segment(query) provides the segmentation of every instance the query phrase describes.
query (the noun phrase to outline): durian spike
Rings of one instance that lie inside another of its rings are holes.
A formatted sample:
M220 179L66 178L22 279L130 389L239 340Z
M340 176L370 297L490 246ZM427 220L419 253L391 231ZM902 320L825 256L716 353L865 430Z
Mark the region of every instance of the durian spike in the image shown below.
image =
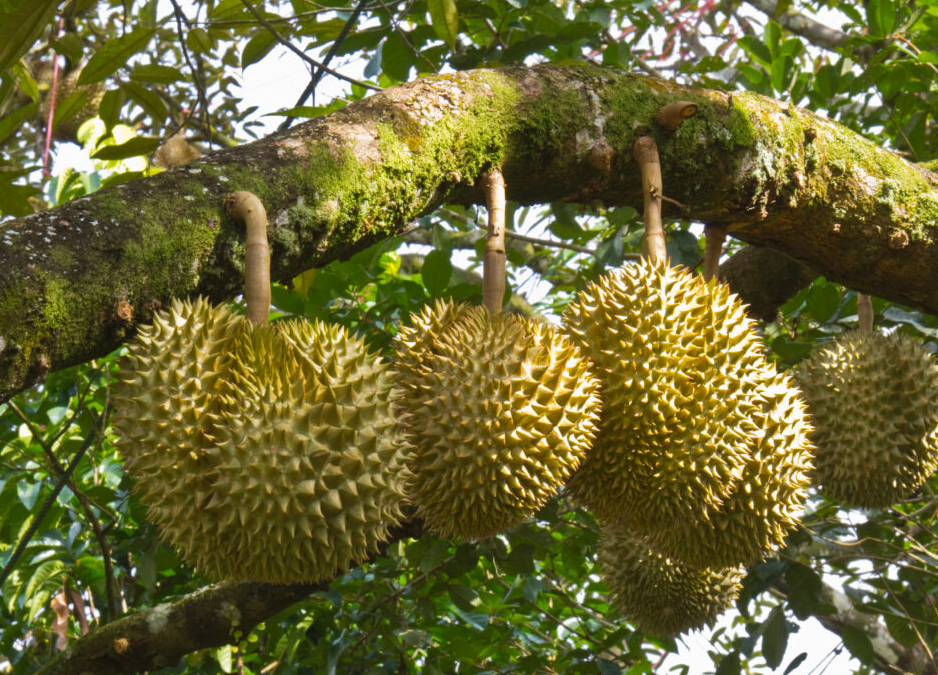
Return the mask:
M271 300L270 279L270 257L267 236L267 227L268 223L265 209L258 197L248 191L237 191L226 195L224 203L226 212L230 217L243 221L246 227L245 270L245 290L244 294L247 305L246 317L254 324L262 324L267 322Z
M493 314L500 311L504 300L506 271L505 232L505 185L503 176L499 169L494 168L481 176L481 184L485 194L488 219L486 243L483 264L483 305Z
M651 136L643 135L637 138L633 147L633 157L639 165L644 199L643 218L645 229L645 236L643 244L643 255L650 260L663 261L667 258L666 245L661 216L662 179L658 149Z
M721 225L706 224L705 229L704 279L709 282L712 279L717 278L719 271L719 263L722 252L723 244L726 237L726 227Z
M874 317L870 296L864 293L857 292L857 302L859 331L868 333L872 331L873 327Z

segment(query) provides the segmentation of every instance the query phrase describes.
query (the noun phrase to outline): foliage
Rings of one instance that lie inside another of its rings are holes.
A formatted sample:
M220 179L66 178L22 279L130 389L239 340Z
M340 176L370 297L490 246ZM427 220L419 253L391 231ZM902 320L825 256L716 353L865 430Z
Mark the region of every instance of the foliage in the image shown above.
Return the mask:
M818 111L919 162L938 155L931 121L938 78L938 1L826 0L739 3L570 0L337 0L326 6L307 0L202 0L187 3L150 0L70 0L52 17L46 1L0 0L0 216L16 216L89 193L102 185L157 171L150 154L186 120L190 140L209 150L250 139L259 132L237 89L239 70L257 67L281 41L304 55L313 71L334 51L330 67L364 59L363 80L342 80L346 95L331 101L301 99L280 114L284 119L318 117L368 93L430 72L537 62L587 62L628 70L638 69L716 88L752 90ZM427 536L394 544L387 555L350 573L226 647L192 654L172 672L212 673L413 672L650 673L677 646L636 633L610 606L594 560L598 529L590 516L557 497L527 524L488 542L458 544ZM58 637L74 643L88 627L190 593L207 583L160 543L143 506L131 495L109 432L95 425L108 417L108 389L117 353L101 360L49 375L45 383L0 407L0 563L7 563L32 524L37 527L0 591L0 671L31 673L51 657ZM890 671L872 640L881 636L927 662L938 639L938 613L933 600L938 584L938 479L934 478L919 494L885 512L844 511L818 494L813 496L802 526L778 555L749 569L738 617L711 637L716 673L803 672L824 659L787 649L790 637L812 615L836 632L863 672ZM431 297L478 299L478 279L452 263L478 268L481 245L473 211L453 207L422 218L406 238L389 240L274 289L274 304L284 313L337 321L386 349L397 324ZM633 209L556 203L537 210L509 206L509 226L543 241L509 239L510 283L517 292L540 289L535 309L555 316L585 283L639 249L640 227ZM792 367L814 346L855 324L856 294L820 278L790 299L762 330L775 359ZM97 115L71 136L97 158L92 173L65 170L48 181L40 175L55 61L61 77L82 67L77 90L59 98L55 125L79 119L92 85L104 83ZM878 324L917 337L934 349L938 318L874 299ZM671 258L690 266L699 264L703 248L695 224L677 221L668 232ZM56 623L55 597L72 604L65 623ZM841 31L810 21L816 16L844 21ZM62 472L88 442L68 481Z

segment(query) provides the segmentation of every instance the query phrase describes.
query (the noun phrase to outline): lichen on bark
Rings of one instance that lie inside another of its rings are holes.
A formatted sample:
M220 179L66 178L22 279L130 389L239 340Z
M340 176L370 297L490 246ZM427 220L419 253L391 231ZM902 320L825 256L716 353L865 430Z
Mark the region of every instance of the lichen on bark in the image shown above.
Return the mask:
M237 294L241 284L242 232L222 211L222 199L229 191L247 190L259 195L270 215L274 278L281 279L350 254L396 232L443 203L481 203L475 180L489 166L503 169L510 199L523 203L562 201L641 205L640 183L630 150L637 134L651 134L659 148L667 195L685 206L683 213L666 204L664 215L725 224L732 236L777 249L854 288L938 312L938 202L933 175L841 127L800 109L753 94L710 91L601 68L548 66L470 71L430 77L381 92L334 113L250 144L219 152L181 168L104 190L53 210L0 224L0 401L36 381L43 373L105 354L132 335L136 324L173 298L201 293L217 301ZM699 112L671 133L653 123L659 107L676 99L694 102Z

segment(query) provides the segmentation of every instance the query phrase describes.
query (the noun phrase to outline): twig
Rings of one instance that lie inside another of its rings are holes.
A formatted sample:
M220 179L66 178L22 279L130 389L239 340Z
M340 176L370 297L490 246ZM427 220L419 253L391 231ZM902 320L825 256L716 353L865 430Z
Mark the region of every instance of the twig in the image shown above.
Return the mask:
M353 84L375 91L382 91L381 87L350 77L337 71L314 59L301 50L296 47L282 36L273 25L255 9L249 0L242 0L243 4L262 26L270 32L278 42L298 56L313 68L317 68L328 74Z
M311 97L311 103L315 104L315 90L325 72L323 68L327 67L352 28L357 22L359 16L368 0L360 0L337 37L332 43L329 50L324 58L320 67L316 69L311 79L298 99L295 106L302 106L307 99ZM278 129L282 131L288 128L294 117L288 116L281 124Z
M181 51L185 61L192 72L193 79L197 89L199 104L207 130L211 131L211 126L209 122L208 102L205 87L200 72L191 61L185 40L183 21L188 22L181 8L176 0L170 0L173 5Z
M407 48L409 49L429 66L434 73L439 72L437 67L420 51L415 48L401 28L393 13L383 0L378 1L388 14L389 19L396 32L402 40Z

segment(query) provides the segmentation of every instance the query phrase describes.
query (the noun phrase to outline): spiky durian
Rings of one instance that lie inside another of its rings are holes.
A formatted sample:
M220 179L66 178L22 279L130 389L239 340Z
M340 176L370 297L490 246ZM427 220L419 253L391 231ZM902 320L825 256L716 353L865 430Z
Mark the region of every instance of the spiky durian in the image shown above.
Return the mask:
M132 349L115 391L121 411L117 424L122 449L137 480L137 489L166 540L180 550L183 558L213 578L277 582L314 581L330 577L371 554L399 519L406 471L390 403L391 378L386 364L344 329L315 322L287 321L258 326L198 300L192 312L178 304L170 314L156 316L154 325ZM173 394L173 386L183 393L182 400Z
M807 495L813 456L813 447L808 438L812 429L802 399L787 374L779 373L763 389L761 411L756 419L760 430L752 455L745 465L742 477L723 504L705 520L689 520L646 533L647 542L659 552L692 566L720 568L751 564L782 544L786 535L796 525Z
M814 419L816 452L816 482L826 494L849 505L871 508L884 508L910 495L938 468L938 366L934 357L918 342L905 336L855 331L843 335L816 351L798 366L795 373Z
M218 409L232 359L229 344L243 327L243 319L224 306L213 306L201 297L192 302L174 301L169 310L156 313L152 326L142 326L121 363L117 382L110 391L115 408L113 426L125 459L125 471L138 477L136 490L143 502L149 505L150 518L161 524L170 521L180 513L195 513L200 507L195 495L204 490L205 451L213 442L212 412Z
M418 325L444 328L433 340L405 332L398 343L401 392L397 402L402 412L402 424L411 454L408 462L413 476L408 492L427 528L444 536L482 539L510 529L543 505L578 466L593 437L598 408L597 383L588 370L589 364L569 340L548 325L506 314L491 314L484 308L438 304L432 313L425 313L414 322Z
M683 269L645 260L606 275L582 291L565 316L566 329L595 365L602 387L603 408L598 435L590 452L568 486L573 497L605 521L647 532L693 520L705 519L723 505L742 478L759 438L760 393L776 372L766 360L760 339L742 304L723 284L707 283Z
M610 591L613 602L636 628L660 637L672 637L689 630L699 629L711 623L734 602L741 588L742 571L738 569L695 569L672 560L652 550L638 538L614 528L604 528L598 552L602 575Z

